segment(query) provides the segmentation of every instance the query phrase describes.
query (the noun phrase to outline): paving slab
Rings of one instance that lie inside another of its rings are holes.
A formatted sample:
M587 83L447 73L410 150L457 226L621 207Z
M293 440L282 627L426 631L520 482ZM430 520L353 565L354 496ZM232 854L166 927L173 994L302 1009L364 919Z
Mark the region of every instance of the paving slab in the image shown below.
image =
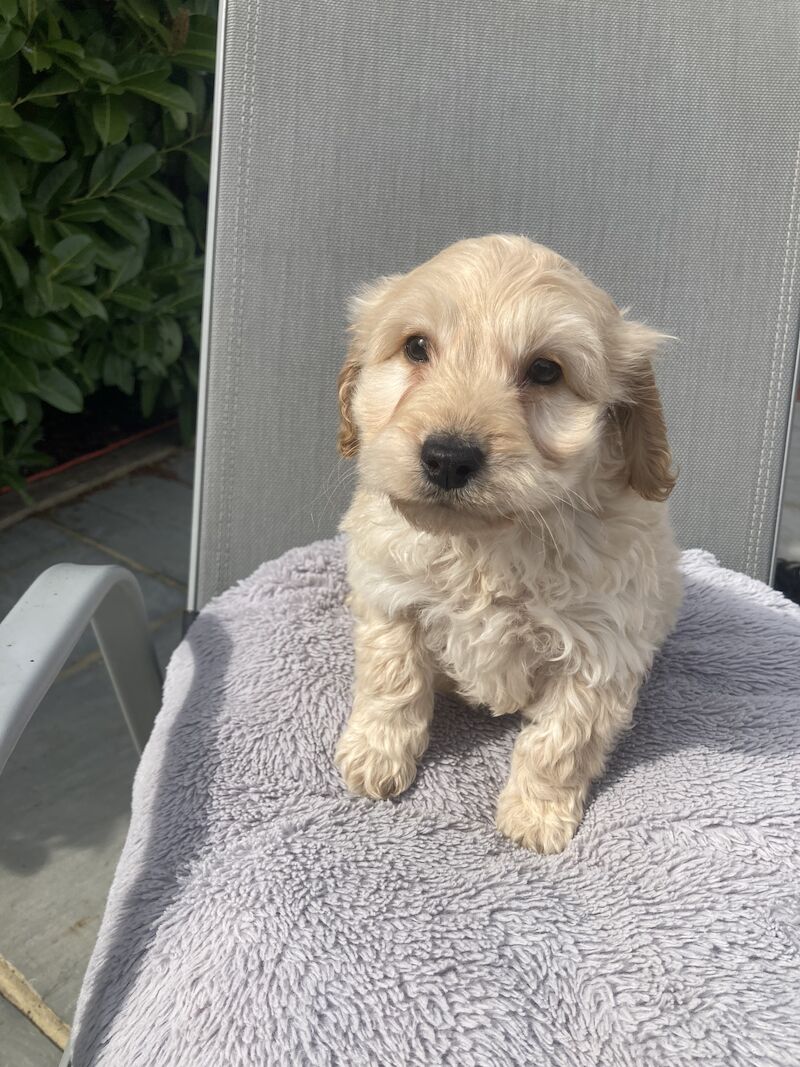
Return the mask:
M183 584L188 580L189 531L191 518L191 488L176 478L147 473L125 478L80 500L56 509L51 515L56 521L77 532L91 537L105 546Z
M58 1049L46 1038L20 1013L0 997L0 1067L58 1067L61 1055Z
M156 465L155 470L160 474L166 472L167 476L175 478L190 487L193 485L194 475L195 456L193 451L182 449Z

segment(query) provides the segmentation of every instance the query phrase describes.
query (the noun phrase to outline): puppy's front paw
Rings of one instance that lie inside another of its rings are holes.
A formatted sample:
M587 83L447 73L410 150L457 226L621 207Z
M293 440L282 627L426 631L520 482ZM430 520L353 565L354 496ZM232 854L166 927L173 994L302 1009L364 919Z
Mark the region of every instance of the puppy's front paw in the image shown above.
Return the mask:
M576 831L582 817L582 804L578 793L565 789L562 796L554 800L525 797L511 786L507 786L499 797L496 815L496 824L499 831L513 842L523 847L547 854L560 853L566 848Z
M412 752L398 747L393 754L388 754L371 744L369 736L359 729L347 729L341 738L335 756L335 762L349 791L374 799L381 799L400 794L408 788L416 776L416 761Z

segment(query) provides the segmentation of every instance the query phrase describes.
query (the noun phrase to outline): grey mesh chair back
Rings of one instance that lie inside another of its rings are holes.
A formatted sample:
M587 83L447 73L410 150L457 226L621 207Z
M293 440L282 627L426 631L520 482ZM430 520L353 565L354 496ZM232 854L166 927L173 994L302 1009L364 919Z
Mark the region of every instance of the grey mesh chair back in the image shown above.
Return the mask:
M658 368L673 448L682 472L671 509L682 544L708 548L727 565L766 579L772 569L798 333L800 8L784 0L715 4L686 0L338 0L326 3L228 0L223 6L198 469L190 607L196 607L282 549L333 533L351 485L335 457L335 377L344 352L346 297L366 279L409 268L455 239L495 231L524 233L562 251L643 320L675 336Z

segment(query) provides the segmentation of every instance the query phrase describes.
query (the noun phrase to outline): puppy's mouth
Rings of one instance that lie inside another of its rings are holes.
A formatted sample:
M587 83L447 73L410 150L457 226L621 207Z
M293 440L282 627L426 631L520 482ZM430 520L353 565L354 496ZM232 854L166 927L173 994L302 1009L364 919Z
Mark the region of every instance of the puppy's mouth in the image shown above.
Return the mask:
M416 528L428 532L472 532L512 523L511 518L478 506L468 493L456 492L443 493L425 489L416 497L411 499L388 495L394 509Z

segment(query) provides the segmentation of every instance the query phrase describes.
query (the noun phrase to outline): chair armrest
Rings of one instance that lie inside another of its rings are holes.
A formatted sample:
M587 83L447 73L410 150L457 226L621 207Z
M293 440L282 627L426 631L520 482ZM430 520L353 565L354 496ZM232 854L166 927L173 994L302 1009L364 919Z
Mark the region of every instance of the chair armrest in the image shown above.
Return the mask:
M36 580L0 624L0 773L30 718L49 689L89 622L91 622L135 746L140 753L148 737L161 702L161 675L149 629L141 590L133 574L122 567L61 564L49 568Z

